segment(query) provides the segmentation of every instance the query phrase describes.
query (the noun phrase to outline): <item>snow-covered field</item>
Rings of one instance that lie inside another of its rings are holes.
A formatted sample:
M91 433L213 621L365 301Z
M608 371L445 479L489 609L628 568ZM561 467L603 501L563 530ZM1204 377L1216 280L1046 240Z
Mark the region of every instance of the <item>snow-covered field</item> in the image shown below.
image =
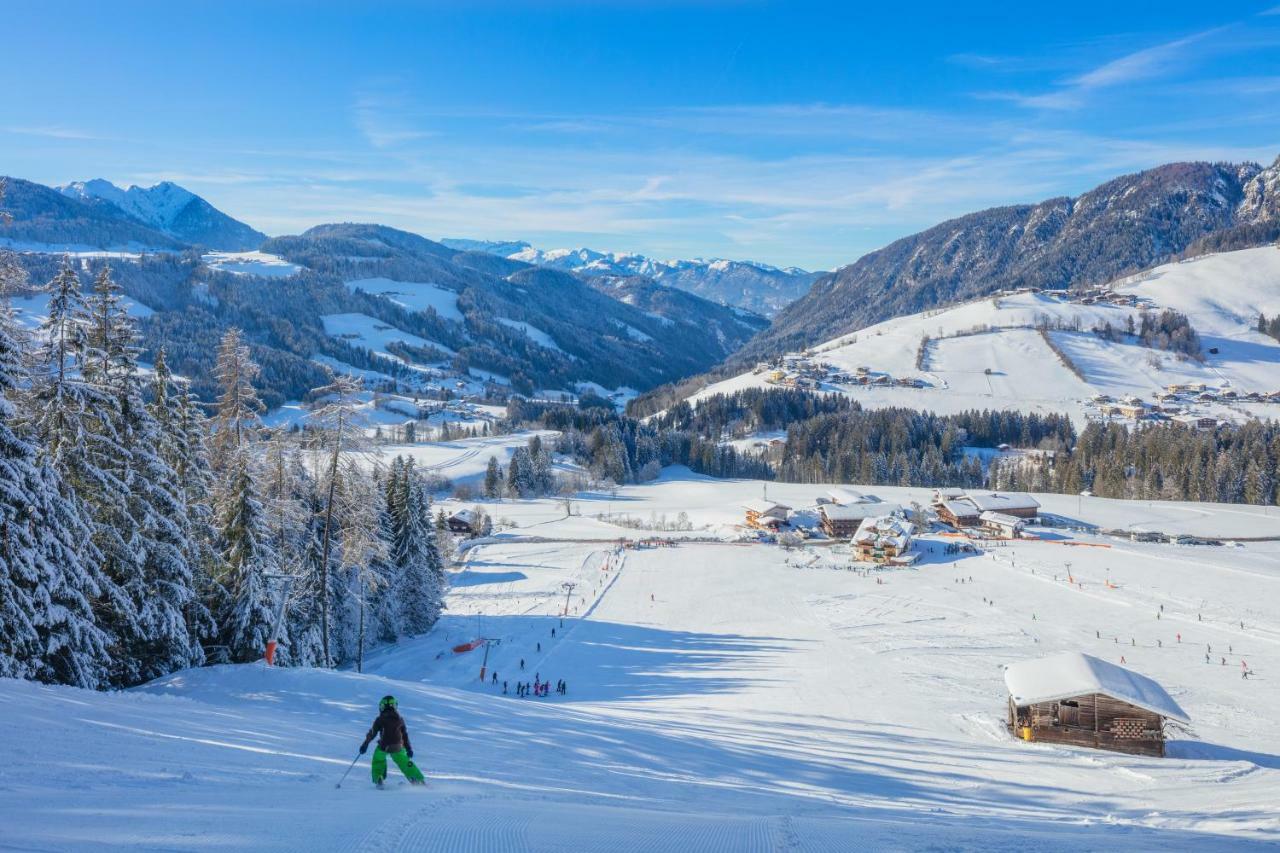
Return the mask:
M571 518L551 499L489 506L520 524L495 543L472 548L453 580L448 614L431 634L372 654L363 674L240 666L189 671L119 695L0 681L0 848L28 850L683 850L1275 849L1280 832L1280 542L1216 548L1142 544L1072 533L969 555L947 555L942 537L925 537L919 567L866 574L850 570L841 550L709 542L617 552L618 537L646 535L588 517L630 506L636 516L685 511L694 526L728 527L764 484L710 480L673 468L659 482L579 499ZM1165 760L1018 742L1005 733L1001 664L1070 649L1119 661L1160 681L1191 716L1191 731L1174 733ZM340 789L334 788L385 692L399 696L429 788L371 789L366 756ZM1278 531L1280 518L1258 508L1141 504L1061 497L1044 500L1050 510L1124 527L1191 518L1213 527ZM516 679L568 681L565 697L516 698ZM499 684L478 680L483 649L455 655L451 647L479 636L495 639L487 661ZM769 496L803 507L822 487L769 484ZM890 501L925 491L868 488ZM1239 677L1245 659L1255 677Z
M231 252L217 251L206 253L201 260L212 270L239 275L257 276L267 278L284 278L294 275L303 268L278 256L259 251Z
M345 340L352 344L399 361L403 360L384 352L390 343L398 342L418 347L434 347L449 355L453 355L454 351L441 344L401 330L368 315L357 313L322 315L322 321L327 335Z
M460 322L464 319L457 306L458 293L434 284L422 282L401 282L382 277L348 281L346 285L351 291L361 290L371 294L381 295L388 300L408 310L418 312L432 309L443 319Z
M1043 293L986 298L947 309L895 318L811 348L813 362L852 375L861 366L873 373L920 380L926 387L864 386L852 383L823 383L823 390L847 393L868 408L904 406L946 414L977 408L1008 408L1031 412L1066 412L1082 425L1094 395L1122 397L1133 393L1150 401L1156 391L1171 383L1203 382L1211 388L1229 387L1242 394L1251 391L1266 393L1280 390L1280 343L1256 331L1257 314L1280 315L1280 248L1273 246L1212 255L1166 265L1116 283L1114 290L1132 294L1154 309L1173 308L1187 315L1209 353L1203 364L1132 344L1107 342L1087 331L1106 322L1121 330L1127 318L1138 318L1140 308L1108 304L1080 304ZM1201 405L1201 413L1238 422L1249 416L1280 418L1280 404L1242 403ZM767 373L748 372L708 386L691 398L692 403L715 394L767 386ZM1051 325L1078 323L1083 332L1055 331L1050 334L1086 376L1083 382L1062 363L1034 327L1046 318ZM917 353L924 337L931 338L924 364L917 368Z

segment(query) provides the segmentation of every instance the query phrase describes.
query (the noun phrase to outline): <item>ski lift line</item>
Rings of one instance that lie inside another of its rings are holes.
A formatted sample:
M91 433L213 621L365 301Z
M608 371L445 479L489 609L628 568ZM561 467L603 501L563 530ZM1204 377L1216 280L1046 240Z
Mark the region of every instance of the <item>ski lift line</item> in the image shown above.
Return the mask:
M560 632L557 639L567 639L582 621L588 620L598 606L616 582L626 561L626 554L625 549L620 556L617 564L612 572L612 577L607 585L596 597L588 609L578 616L573 618L572 623ZM559 647L558 643L549 646L547 650L534 662L533 669L538 670L544 668L547 661ZM583 568L595 555L603 555L606 560L610 551L592 551L583 562Z

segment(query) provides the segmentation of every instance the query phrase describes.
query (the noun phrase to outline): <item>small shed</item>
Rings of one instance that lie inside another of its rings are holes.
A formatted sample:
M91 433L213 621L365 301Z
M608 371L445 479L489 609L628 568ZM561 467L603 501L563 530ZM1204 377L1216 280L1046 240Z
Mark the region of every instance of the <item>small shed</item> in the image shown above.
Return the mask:
M1010 732L1024 740L1068 744L1150 756L1165 755L1164 720L1170 719L1189 724L1187 715L1159 683L1136 672L1083 653L1069 652L1045 658L1007 665L1003 678L1009 691L1007 724Z

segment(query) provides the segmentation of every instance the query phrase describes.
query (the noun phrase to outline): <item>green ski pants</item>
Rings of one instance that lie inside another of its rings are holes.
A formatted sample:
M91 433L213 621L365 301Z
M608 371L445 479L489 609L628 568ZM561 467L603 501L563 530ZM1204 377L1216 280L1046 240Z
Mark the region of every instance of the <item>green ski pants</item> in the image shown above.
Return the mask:
M422 773L408 756L407 750L403 748L389 754L404 776L412 781L425 781ZM372 779L375 784L384 781L387 775L387 753L380 748L375 748L371 762L372 772Z

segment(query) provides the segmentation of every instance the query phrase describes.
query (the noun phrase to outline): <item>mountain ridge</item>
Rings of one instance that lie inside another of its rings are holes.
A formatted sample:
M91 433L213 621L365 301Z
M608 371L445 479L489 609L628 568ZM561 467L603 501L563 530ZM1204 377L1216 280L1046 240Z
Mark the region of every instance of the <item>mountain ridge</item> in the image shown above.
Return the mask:
M1102 283L1164 263L1189 250L1199 252L1256 245L1280 238L1280 158L1267 169L1255 163L1174 163L1112 179L1076 197L1055 197L1038 203L989 208L946 221L893 242L817 279L807 294L780 311L769 328L732 357L738 363L800 349L889 318L1017 287L1066 288Z
M699 257L683 259L660 260L637 253L599 251L585 247L543 250L534 247L526 241L494 241L446 238L439 241L444 245L462 250L486 252L516 261L589 276L626 278L645 276L659 283L703 297L722 304L744 309L766 317L773 316L789 303L800 297L821 273L793 267L780 268L758 261Z
M135 185L122 188L104 179L96 178L86 181L75 181L53 188L67 197L82 200L95 199L114 206L127 216L159 232L188 244L205 246L212 249L228 251L243 251L255 249L267 240L267 235L217 209L202 197L170 181L163 181L146 188Z

